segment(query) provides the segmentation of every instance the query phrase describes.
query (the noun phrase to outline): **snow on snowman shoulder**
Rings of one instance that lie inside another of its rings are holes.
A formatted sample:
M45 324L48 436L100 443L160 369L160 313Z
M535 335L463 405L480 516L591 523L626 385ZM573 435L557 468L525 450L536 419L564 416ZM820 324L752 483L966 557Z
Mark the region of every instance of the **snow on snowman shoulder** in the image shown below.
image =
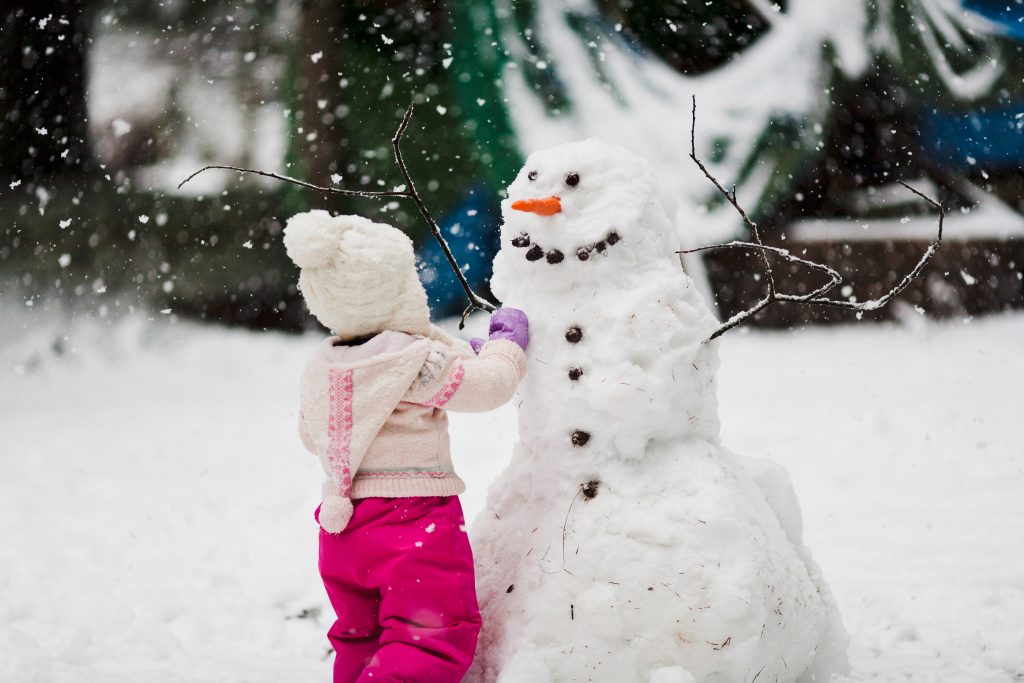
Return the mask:
M799 507L784 470L776 464L738 457L720 445L715 384L717 343L702 343L718 324L678 260L674 205L647 162L623 148L592 139L534 153L509 188L491 287L505 305L525 310L531 321L528 374L520 388L520 436L511 463L491 488L487 505L473 529L485 626L469 681L647 681L663 683L827 680L830 673L846 671L846 636L828 588L802 542Z

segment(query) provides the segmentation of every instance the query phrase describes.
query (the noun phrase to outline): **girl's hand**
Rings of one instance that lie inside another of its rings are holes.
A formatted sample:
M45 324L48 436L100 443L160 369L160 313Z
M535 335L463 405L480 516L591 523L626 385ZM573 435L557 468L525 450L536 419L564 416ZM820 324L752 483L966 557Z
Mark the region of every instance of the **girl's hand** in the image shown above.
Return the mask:
M502 339L512 341L518 345L525 351L527 347L529 338L529 325L527 316L523 311L512 308L500 308L492 314L489 326L489 340ZM470 344L475 352L479 353L485 341L479 338L470 339Z

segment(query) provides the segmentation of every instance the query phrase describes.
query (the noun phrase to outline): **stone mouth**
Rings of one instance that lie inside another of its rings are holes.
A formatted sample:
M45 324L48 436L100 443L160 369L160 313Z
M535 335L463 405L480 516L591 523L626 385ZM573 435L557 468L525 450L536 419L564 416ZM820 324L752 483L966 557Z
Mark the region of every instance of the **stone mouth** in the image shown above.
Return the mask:
M529 234L521 231L520 235L511 240L512 246L519 248L526 249L525 258L532 262L544 259L550 264L556 264L562 262L565 258L565 254L558 249L546 249L540 244L533 242ZM610 247L620 242L621 238L616 231L610 231L605 238L596 242L578 247L574 253L578 261L588 261L594 255L605 255Z

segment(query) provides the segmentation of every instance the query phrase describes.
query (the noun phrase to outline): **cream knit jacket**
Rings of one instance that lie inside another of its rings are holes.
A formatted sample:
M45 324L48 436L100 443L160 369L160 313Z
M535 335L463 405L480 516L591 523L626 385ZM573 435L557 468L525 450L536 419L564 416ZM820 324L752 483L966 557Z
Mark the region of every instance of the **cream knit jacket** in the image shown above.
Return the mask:
M454 471L449 450L447 410L483 413L510 400L525 372L525 354L519 346L509 340L489 340L477 357L468 345L432 327L430 338L387 330L359 346L336 346L337 337L326 338L310 359L300 381L300 433L304 446L319 457L327 477L324 486L321 525L334 534L343 529L352 510L348 498L458 495L466 486ZM325 509L343 507L340 519L325 522Z

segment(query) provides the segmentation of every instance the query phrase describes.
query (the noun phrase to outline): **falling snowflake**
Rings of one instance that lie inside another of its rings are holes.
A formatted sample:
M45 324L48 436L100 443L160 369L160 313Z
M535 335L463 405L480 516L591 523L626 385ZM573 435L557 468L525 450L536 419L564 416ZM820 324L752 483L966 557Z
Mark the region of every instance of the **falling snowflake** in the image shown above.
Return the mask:
M110 123L115 137L122 137L131 131L132 127L130 123L120 118L116 118Z

